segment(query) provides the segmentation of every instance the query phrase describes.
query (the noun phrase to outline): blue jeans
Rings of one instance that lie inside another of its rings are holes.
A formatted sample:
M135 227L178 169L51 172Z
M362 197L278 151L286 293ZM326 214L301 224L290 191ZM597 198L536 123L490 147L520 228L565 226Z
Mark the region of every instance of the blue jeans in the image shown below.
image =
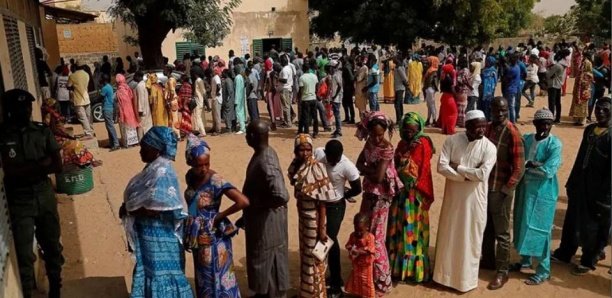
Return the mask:
M517 111L516 107L517 101L517 96L518 92L510 91L504 91L503 93L503 97L508 101L509 119L512 123L516 123L517 117Z
M371 111L379 111L380 109L380 107L378 101L378 93L372 92L368 92L369 107Z
M109 144L111 148L118 147L119 147L119 141L114 125L114 111L103 110L103 115L105 123L105 126L108 133L109 139Z
M341 134L341 122L340 111L341 103L332 102L332 108L334 116L335 122L335 130L334 134Z
M491 120L491 103L494 97L493 95L488 95L486 96L482 96L478 101L477 105L477 109L483 111L488 122L489 121Z
M322 102L322 101L317 100L316 108L317 108L323 127L326 129L329 127L329 123L327 121L326 113L325 108Z

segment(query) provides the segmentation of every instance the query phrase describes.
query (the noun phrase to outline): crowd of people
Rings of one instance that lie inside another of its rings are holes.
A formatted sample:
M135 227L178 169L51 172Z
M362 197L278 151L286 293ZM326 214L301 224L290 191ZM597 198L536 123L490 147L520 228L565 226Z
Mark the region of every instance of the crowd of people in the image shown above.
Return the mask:
M610 50L561 42L551 48L531 41L513 48L484 51L427 46L404 52L384 49L317 49L304 55L296 49L277 52L274 47L262 57L235 57L230 50L229 63L218 57L190 57L163 68L164 84L156 73L134 70L134 86L130 86L122 73L115 73L116 91L110 85L110 76L103 74L100 80L111 150L130 145L125 140L120 145L113 123L116 109L123 140L130 130L137 132L144 169L128 182L120 212L136 262L132 286L132 297L174 296L185 297L240 297L233 265L232 237L242 228L246 238L248 288L258 297L285 297L290 285L287 215L289 196L284 177L288 177L298 206L300 250L299 297L339 297L344 292L362 297L380 297L390 292L394 282L422 283L432 281L464 293L477 287L479 268L497 272L487 289L502 289L512 272L532 268L532 258L537 261L536 271L524 283L537 286L551 278L550 260L569 263L580 246L584 253L571 274L587 275L604 256L609 237L611 196L610 175L610 97L604 97L609 82ZM569 202L560 247L552 252L551 234L559 188L557 172L563 159L561 141L550 132L561 119L561 97L568 76L576 77L570 114L577 126L588 121L566 188ZM247 144L254 150L241 191L211 168L211 149L204 136L233 132L245 135ZM24 94L7 92L7 134L0 147L8 178L24 176L15 157L14 131L30 125L27 107L33 99ZM449 136L441 147L437 170L446 180L434 256L429 256L429 210L434 201L431 159L437 147L424 130L433 125ZM354 229L346 246L353 268L346 282L341 275L339 232L347 204L362 194L360 211L354 218ZM291 128L297 123L293 160L288 169L282 170L275 150L267 143L270 130ZM529 106L534 105L536 84L548 97L549 108L538 109L533 118L535 133L522 135L517 127L523 95ZM364 147L355 163L343 154L342 125L355 125ZM187 189L181 194L174 162L179 140L186 139ZM77 67L66 82L72 98L92 80L86 71ZM192 290L184 274L185 251L192 254L196 275L196 290ZM87 108L72 100L86 134L92 133ZM324 148L313 148L313 139L319 135L319 122L333 137ZM58 150L51 139L45 149L45 173L57 171L49 158ZM423 96L428 108L426 117L414 112L404 113L404 104L418 104ZM394 102L395 120L380 111L380 102ZM260 118L257 100L265 100L270 121ZM328 256L317 254L314 248L331 240ZM50 280L58 282L60 266L49 273ZM515 263L510 258L512 246L522 258ZM220 209L223 196L234 202L224 210ZM212 113L212 129L205 128L207 112ZM45 256L45 261L61 258L61 246L57 254ZM243 213L238 222L230 222L228 215ZM436 107L435 92L442 92L439 112ZM28 256L19 256L20 267L30 263ZM391 137L398 129L400 140L395 147ZM28 270L21 271L22 280L32 280ZM9 203L18 189L7 189ZM494 96L499 81L504 96ZM179 80L174 75L176 70L184 70ZM34 134L46 128L32 128Z

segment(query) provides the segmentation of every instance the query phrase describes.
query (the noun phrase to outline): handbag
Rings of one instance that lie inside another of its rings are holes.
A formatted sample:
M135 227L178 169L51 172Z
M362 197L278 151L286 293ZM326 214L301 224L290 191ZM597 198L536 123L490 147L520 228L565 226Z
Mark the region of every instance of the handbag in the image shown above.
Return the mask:
M195 97L191 97L191 98L188 104L188 107L190 111L194 111L197 106L197 102Z

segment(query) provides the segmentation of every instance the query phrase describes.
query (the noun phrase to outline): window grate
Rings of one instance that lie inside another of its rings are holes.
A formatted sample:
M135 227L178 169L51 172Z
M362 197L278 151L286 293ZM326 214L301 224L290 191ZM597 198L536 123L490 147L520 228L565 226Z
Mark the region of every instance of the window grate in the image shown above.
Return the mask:
M38 75L37 63L35 55L36 40L35 39L34 29L32 26L28 25L26 27L26 32L28 43L28 49L29 49L32 66L33 74L35 79L34 79L36 86L36 90L40 90Z
M12 17L4 15L3 19L9 54L11 62L11 68L13 76L14 86L15 88L19 88L24 90L28 90L27 81L24 64L23 54L22 53L20 40L17 20Z

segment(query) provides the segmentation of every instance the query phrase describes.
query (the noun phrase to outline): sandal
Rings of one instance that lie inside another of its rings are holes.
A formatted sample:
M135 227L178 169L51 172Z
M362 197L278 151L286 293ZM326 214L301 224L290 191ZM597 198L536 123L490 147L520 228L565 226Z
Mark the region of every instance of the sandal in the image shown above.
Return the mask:
M512 264L509 267L509 271L512 272L519 272L524 269L532 269L532 266L530 265L525 265L519 262Z
M550 280L550 275L546 277L543 277L537 274L533 274L526 280L523 282L527 285L539 285L543 283L545 281Z

